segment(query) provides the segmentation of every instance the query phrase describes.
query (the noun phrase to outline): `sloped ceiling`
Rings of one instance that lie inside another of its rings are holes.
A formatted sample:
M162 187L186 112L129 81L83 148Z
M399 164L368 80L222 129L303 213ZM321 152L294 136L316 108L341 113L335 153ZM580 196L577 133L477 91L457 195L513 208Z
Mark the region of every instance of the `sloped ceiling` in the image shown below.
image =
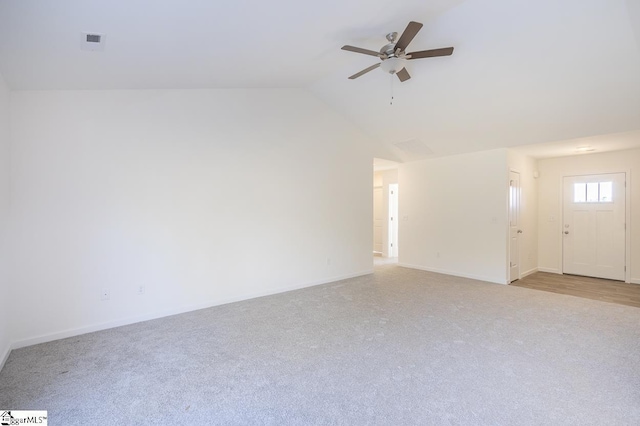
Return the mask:
M391 2L380 0L325 0L320 2L239 0L231 2L200 0L0 0L0 72L13 90L64 89L144 89L305 87L378 141L388 145L411 140L424 143L435 156L640 130L640 0L412 0ZM411 50L455 46L453 57L411 61L408 68L413 78L402 84L377 69L353 82L346 77L376 62L375 58L339 50L344 43L377 50L384 44L386 32L402 31L410 19L426 24L411 44ZM105 52L80 51L80 32L106 33ZM410 160L411 155L395 149L396 159ZM394 106L388 105L393 92Z
M372 29L379 33L388 25L397 25L414 16L429 20L446 9L459 4L462 0L399 1L396 5L384 0L325 0L312 2L295 0L235 0L231 1L207 0L0 0L0 71L13 89L146 89L306 87L336 68L341 59L331 54L340 49L346 40L358 39ZM80 51L80 32L106 33L106 50L100 53Z
M373 72L351 82L345 77L371 64L371 59L363 55L350 55L351 63L313 84L313 91L327 102L351 118L363 129L389 143L415 139L422 141L437 155L586 137L640 129L640 49L634 33L640 26L631 8L639 1L609 0L469 0L428 23L410 47L418 50L455 45L454 55L450 57L411 61L409 70L413 78L401 84L380 72ZM373 49L385 41L372 33L371 39L351 42ZM393 83L394 106L388 104Z

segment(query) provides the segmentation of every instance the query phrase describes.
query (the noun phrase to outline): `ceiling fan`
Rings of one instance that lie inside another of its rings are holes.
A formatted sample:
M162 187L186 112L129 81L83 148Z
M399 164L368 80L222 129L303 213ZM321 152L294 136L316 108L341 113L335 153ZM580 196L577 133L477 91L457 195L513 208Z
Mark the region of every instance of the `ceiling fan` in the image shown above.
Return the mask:
M377 68L381 68L384 71L390 74L396 74L401 82L403 82L411 78L405 67L406 61L417 59L452 55L454 48L452 47L420 51L406 53L406 49L410 43L424 25L417 22L411 21L398 40L396 32L388 33L386 37L389 43L382 47L379 52L352 46L346 45L341 48L344 50L379 57L381 62L371 66L349 77L349 79L355 79Z

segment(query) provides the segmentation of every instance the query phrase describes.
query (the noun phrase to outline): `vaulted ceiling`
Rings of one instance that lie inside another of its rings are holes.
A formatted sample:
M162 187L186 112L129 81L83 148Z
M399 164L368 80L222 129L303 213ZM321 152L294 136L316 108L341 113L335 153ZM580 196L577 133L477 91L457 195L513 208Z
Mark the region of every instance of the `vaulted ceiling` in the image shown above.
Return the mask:
M244 0L222 1L200 0L0 0L0 71L13 89L145 89L306 87L335 70L348 59L336 54L347 41L357 41L369 35L384 35L387 26L405 25L408 18L431 19L444 10L458 4L463 0L401 1L392 7L386 0L326 0L311 2L292 0ZM99 53L80 50L80 32L94 32L106 35L106 50Z
M379 142L389 144L416 140L438 155L595 136L640 130L640 0L397 0L324 0L319 2L239 0L231 2L200 0L0 0L0 72L13 90L64 89L150 89L299 87L308 89ZM379 60L374 57L339 50L344 43L377 50L386 43L385 34L394 31L401 32L411 19L426 24L408 50L455 46L454 56L410 61L411 79L402 83L377 69L354 81L347 77ZM80 49L81 32L106 34L105 52L87 52ZM411 155L395 150L398 159L410 159ZM394 105L388 105L393 92Z

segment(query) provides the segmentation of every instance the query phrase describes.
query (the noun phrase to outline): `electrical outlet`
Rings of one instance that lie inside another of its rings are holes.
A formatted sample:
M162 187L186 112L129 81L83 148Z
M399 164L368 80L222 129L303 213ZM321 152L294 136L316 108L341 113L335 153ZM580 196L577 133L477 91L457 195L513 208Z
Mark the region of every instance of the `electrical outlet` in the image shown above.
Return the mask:
M139 285L137 288L137 294L139 295L143 295L145 292L145 286L143 285Z
M327 267L328 266L332 265L331 264L331 258L328 257L326 260Z
M109 288L102 288L100 295L100 300L105 301L110 299L110 292Z

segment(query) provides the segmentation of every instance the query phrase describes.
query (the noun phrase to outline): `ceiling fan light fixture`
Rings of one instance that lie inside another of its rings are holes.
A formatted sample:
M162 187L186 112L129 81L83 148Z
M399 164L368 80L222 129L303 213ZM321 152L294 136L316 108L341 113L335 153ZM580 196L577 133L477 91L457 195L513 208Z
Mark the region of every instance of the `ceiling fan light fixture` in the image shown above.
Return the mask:
M404 68L406 63L406 59L402 58L395 57L391 57L387 59L382 61L380 65L380 69L381 69L386 73L391 74L395 74Z

